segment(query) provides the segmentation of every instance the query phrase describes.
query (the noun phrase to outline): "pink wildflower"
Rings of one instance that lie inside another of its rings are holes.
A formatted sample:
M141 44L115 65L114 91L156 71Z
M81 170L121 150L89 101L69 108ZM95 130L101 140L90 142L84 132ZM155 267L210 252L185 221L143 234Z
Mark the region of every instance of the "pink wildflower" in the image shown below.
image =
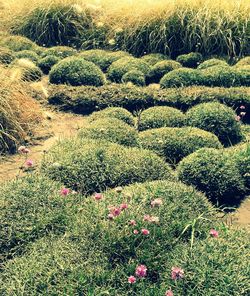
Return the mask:
M104 196L100 193L95 193L94 198L94 199L98 201L102 199L103 197Z
M134 220L130 220L129 223L129 225L134 226L136 226L136 221Z
M123 210L128 208L128 204L124 203L123 202L120 206L120 209Z
M147 273L147 267L144 265L138 265L136 268L135 275L136 273L136 276L140 277L138 278L146 277Z
M133 276L129 276L128 279L128 283L132 284L136 283L136 278Z
M242 105L241 104L240 109L244 110L246 108L244 107L246 106Z
M121 209L119 208L114 208L111 213L114 215L112 216L116 216L115 217L120 215L121 211Z
M144 216L143 220L146 221L148 221L148 223L151 219L150 215L144 215Z
M174 295L171 289L170 289L166 291L165 296L174 296Z
M173 280L177 280L183 278L184 276L184 270L178 267L173 267L172 270L171 277Z
M142 229L141 232L143 235L149 235L150 234L149 230L145 229Z
M139 235L139 231L135 229L133 232L133 234L137 235L138 233Z
M236 121L240 121L241 119L241 117L239 116L235 116Z
M34 163L33 160L30 159L26 161L26 166L29 167L33 167Z
M66 196L70 193L70 189L66 188L62 188L60 192L61 195Z
M210 235L215 238L217 238L219 235L218 231L214 230L216 229L211 229L210 231Z
M151 202L151 206L154 207L158 207L162 205L163 203L162 199L160 198L158 198L156 199Z

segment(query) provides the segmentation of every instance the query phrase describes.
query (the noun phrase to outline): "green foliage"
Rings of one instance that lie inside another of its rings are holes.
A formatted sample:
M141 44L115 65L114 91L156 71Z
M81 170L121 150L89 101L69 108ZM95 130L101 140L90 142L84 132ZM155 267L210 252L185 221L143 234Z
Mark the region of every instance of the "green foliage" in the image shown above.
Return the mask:
M169 127L179 127L185 125L186 116L179 110L171 107L162 106L164 107L156 106L158 107L152 107L145 110L140 114L139 118L138 127L140 131L152 128Z
M178 87L182 87L194 85L200 85L201 83L202 75L199 71L195 69L184 68L180 68L172 71L164 75L160 81L160 84L162 88Z
M43 74L39 67L36 66L33 62L28 59L16 59L11 65L13 69L15 76L15 73L17 73L17 77L20 76L21 80L26 81L37 81L41 79Z
M59 143L51 149L42 165L42 170L53 179L63 182L67 186L85 193L99 192L108 187L112 188L118 186L122 186L136 182L142 182L159 179L173 179L173 174L169 166L158 156L151 151L143 150L136 148L129 148L116 144L107 142L103 142L99 140L83 140L77 138L64 141Z
M99 67L97 67L94 63L87 61L82 58L78 57L69 57L64 59L52 67L52 68L49 74L49 79L51 83L58 84L69 84L74 86L83 85L89 85L100 86L104 84L105 80L104 74L102 72Z
M243 138L239 122L237 122L235 112L231 108L217 102L213 102L211 103L207 103L199 104L193 107L186 113L187 119L188 124L202 129L211 132L215 134L223 144L227 146L238 143Z
M16 55L16 57L19 59L25 58L23 59L28 59L35 63L37 62L39 58L38 53L37 55L34 51L30 50L24 50L17 52Z
M113 118L118 119L130 125L134 126L135 122L135 120L132 114L127 110L123 108L119 107L108 107L101 111L95 112L89 117L89 120L90 122L94 120L106 118Z
M227 62L221 59L213 58L211 59L206 60L200 64L197 68L197 69L202 70L215 66L224 67L228 66Z
M146 62L150 65L153 66L157 63L162 61L170 59L169 58L169 56L163 54L157 53L150 53L152 54L148 54L141 57L142 60Z
M165 128L154 129L150 129L143 132L139 133L139 143L142 148L152 150L157 154L165 158L167 162L174 164L178 163L181 159L192 153L197 150L204 147L213 148L222 148L221 144L216 136L209 132L201 130L200 129L191 127L173 128L163 127Z
M189 185L193 185L199 190L206 193L207 196L212 200L228 204L234 203L244 196L245 190L244 181L236 164L236 163L231 156L221 150L209 148L203 148L184 158L179 164L177 168L178 176L181 181Z
M106 72L111 64L119 59L130 55L127 52L119 51L114 52L110 51L103 50L99 49L94 49L92 50L88 50L80 52L79 55L80 56L89 61L92 62L98 66L102 69L102 71Z
M41 69L43 73L47 75L50 72L51 68L61 60L60 58L53 55L49 55L43 58L39 59L37 64L40 69Z
M135 129L119 119L113 118L104 117L104 118L97 119L93 121L82 129L79 133L79 137L83 139L105 140L127 146L137 146L137 133Z
M1 185L0 214L1 221L0 234L0 245L1 261L24 252L27 245L32 242L50 233L59 234L63 234L65 231L70 219L68 216L73 210L73 206L69 208L71 197L60 196L60 191L61 185L42 176L31 175L24 178L15 180Z
M0 45L8 48L11 50L18 52L18 51L27 50L33 50L38 46L29 39L21 36L17 36L13 35L13 36L4 37L0 42Z
M149 64L140 59L135 58L131 57L125 57L118 60L111 64L110 68L109 66L107 77L113 82L121 82L123 75L132 70L136 70L141 71L144 75L148 75L150 71L150 67Z
M145 86L146 82L145 81L145 77L144 73L138 70L133 70L129 71L123 75L121 81L124 83L126 83L130 82L134 84L134 85L141 86Z
M8 65L9 64L15 60L15 56L12 50L8 50L10 49L4 47L0 47L0 64Z
M43 53L41 55L42 57L51 56L51 55L57 57L61 59L69 57L74 55L78 52L73 48L68 46L53 46L43 51Z
M158 62L152 67L147 79L148 83L159 83L159 82L164 75L171 71L182 67L181 64L175 61L171 60L166 60Z
M183 67L195 68L202 62L203 58L201 54L197 52L192 52L188 54L179 55L176 60L178 62L183 65Z

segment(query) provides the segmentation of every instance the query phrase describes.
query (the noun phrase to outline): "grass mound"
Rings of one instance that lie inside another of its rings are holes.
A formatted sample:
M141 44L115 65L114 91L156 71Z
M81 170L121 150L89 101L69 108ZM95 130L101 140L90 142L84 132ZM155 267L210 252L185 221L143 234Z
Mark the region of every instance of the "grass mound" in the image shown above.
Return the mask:
M216 136L209 132L204 131L197 128L188 127L176 128L169 128L165 127L163 128L146 130L146 131L139 133L139 143L142 148L151 150L160 156L164 157L167 162L174 164L178 163L181 159L192 153L197 150L204 147L213 148L223 148Z
M140 131L152 128L169 127L179 127L184 125L185 123L185 116L180 110L170 107L163 106L163 107L158 106L156 107L152 107L145 110L140 114L139 118L138 127Z
M213 133L217 136L222 143L227 146L238 143L243 138L239 123L236 116L235 112L231 108L224 105L216 102L208 103L199 104L193 107L186 113L187 119L188 124Z
M135 129L124 122L118 119L114 118L107 118L103 118L97 119L92 122L88 125L83 128L79 133L79 138L86 139L105 140L127 146L137 146L137 133Z
M102 72L99 67L97 67L94 63L87 61L82 58L78 57L70 57L61 61L52 67L49 75L49 79L51 83L58 84L67 84L75 86L84 85L89 85L100 86L104 84L105 80L104 74Z
M43 58L39 59L37 64L40 69L41 69L43 73L47 75L50 72L51 68L61 60L60 58L52 55L49 55Z
M132 70L123 75L121 81L124 83L128 83L130 82L134 84L134 85L141 86L145 86L146 82L144 73L138 70Z
M76 49L73 48L68 46L55 46L45 49L41 55L43 57L51 56L57 57L61 59L75 55L77 53Z
M184 67L193 68L197 68L198 65L202 62L203 58L201 54L196 52L192 52L188 54L179 55L176 60L178 62Z
M224 67L229 66L226 61L220 59L214 58L210 59L209 59L201 63L197 68L197 69L202 70L215 66Z
M243 58L238 61L235 66L238 67L250 66L250 56Z
M13 36L4 37L0 42L1 45L10 49L10 50L18 52L18 51L27 50L33 50L38 46L29 39L21 36L17 36L13 35Z
M151 151L143 150L136 148L126 148L117 144L105 142L100 142L100 140L82 140L78 138L59 143L49 152L42 166L44 172L53 179L60 181L69 187L81 192L86 193L99 192L108 187L122 186L136 182L143 182L158 179L170 179L174 177L169 166L158 156Z
M16 57L19 59L28 59L35 63L38 61L39 57L37 53L31 50L23 50L21 51L20 51L16 53Z
M89 119L90 121L104 118L113 118L118 119L130 125L134 126L135 122L135 120L132 114L127 110L123 108L119 107L109 107L101 111L95 112L89 117Z
M246 190L243 179L234 159L229 155L221 150L218 150L210 148L203 148L184 158L179 164L177 168L179 179L186 184L195 186L199 190L206 193L206 194L211 200L216 201L222 204L231 204L238 203L241 197L243 197Z
M145 55L144 55L140 58L143 60L149 64L149 65L153 66L157 63L162 61L170 59L169 58L169 56L163 54L157 53L153 53Z
M147 79L148 83L159 83L159 82L164 75L171 71L182 67L181 64L175 61L171 60L166 60L158 62L154 65L153 65Z
M15 60L15 56L12 50L8 50L10 49L4 47L0 47L0 64L7 65L14 61Z
M39 67L36 66L31 60L27 59L16 59L12 64L12 78L15 79L20 79L24 81L37 81L41 79L43 74Z

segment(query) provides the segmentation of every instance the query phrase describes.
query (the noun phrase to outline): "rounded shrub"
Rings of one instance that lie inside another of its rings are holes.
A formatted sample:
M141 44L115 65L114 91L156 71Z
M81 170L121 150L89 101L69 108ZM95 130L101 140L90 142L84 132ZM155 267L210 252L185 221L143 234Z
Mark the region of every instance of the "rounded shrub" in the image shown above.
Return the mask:
M150 83L159 83L159 82L164 75L171 71L182 67L183 66L179 63L175 61L171 60L165 60L163 61L157 62L156 64L152 66L151 70L147 78L147 82Z
M212 102L210 103L205 103L199 104L195 106L188 110L186 114L187 118L187 123L191 126L197 127L204 130L214 133L218 137L222 144L226 146L238 143L243 138L242 133L240 128L240 124L237 120L236 115L232 108L226 106L217 102Z
M235 202L244 195L246 189L244 185L244 181L235 162L232 157L220 150L209 148L203 148L184 158L179 164L177 168L178 176L181 181L189 185L193 185L199 190L206 193L207 196L212 200L224 204L222 203L230 204Z
M245 57L239 60L235 65L235 67L239 67L250 66L250 56L246 56L248 57Z
M77 50L71 47L65 46L56 46L46 49L41 55L41 57L51 56L51 55L62 59L68 57L75 55L77 52Z
M190 127L174 128L163 127L163 128L154 129L150 129L143 132L139 133L139 143L142 148L151 150L160 156L164 157L167 162L174 164L178 163L181 159L201 148L207 147L210 148L223 148L217 137L213 134L209 132L201 130L197 128Z
M41 79L43 74L39 67L38 67L31 61L27 59L20 59L16 60L12 63L13 75L19 77L21 80L26 81L37 81Z
M220 66L224 67L229 66L225 60L217 59L218 58L213 58L208 60L207 60L201 63L197 68L197 69L202 70L215 66Z
M165 74L160 81L161 88L182 87L201 84L203 74L202 76L201 72L195 69L184 68L180 68L169 72L170 73Z
M169 179L173 178L173 174L168 164L153 152L136 148L129 148L116 144L107 142L103 142L99 140L83 140L79 138L69 140L59 143L48 153L42 166L44 172L53 179L61 181L67 186L85 193L99 192L108 187L112 188L118 186L122 186L136 182L142 182L159 179Z
M18 52L18 51L27 50L34 50L37 46L36 44L29 39L21 36L14 35L12 36L5 37L0 41L0 45L1 45L10 49L11 50Z
M30 50L22 50L24 51L20 51L16 53L16 57L19 59L25 58L23 59L28 59L35 63L37 62L39 58L38 53L37 55L34 51Z
M47 75L50 72L51 68L61 60L60 58L52 55L49 55L45 57L38 60L37 64L40 69L41 69L43 73Z
M49 79L51 83L58 84L67 84L75 86L83 85L87 85L100 86L104 84L105 80L104 74L102 72L99 67L97 67L94 63L87 61L82 58L78 57L70 57L65 59L64 59L52 67L52 68L49 74Z
M107 77L113 82L121 82L123 75L132 70L136 70L141 71L144 75L148 75L150 71L150 65L142 60L137 58L129 57L124 57L112 63L108 70Z
M123 145L128 146L136 146L137 144L138 137L137 133L135 129L124 122L118 119L114 118L108 118L104 118L96 119L86 126L79 132L79 136L83 139L88 139L105 140Z
M56 234L63 234L65 231L70 219L69 212L73 213L74 206L70 210L69 206L73 200L72 195L66 196L61 196L60 193L61 184L54 182L43 176L38 176L34 174L29 176L6 183L1 184L1 207L0 216L2 223L0 230L1 237L0 241L1 261L6 257L10 258L14 255L18 255L24 252L27 245L38 239L51 233Z
M195 68L202 62L203 58L201 54L196 52L192 52L188 54L179 55L176 60L177 62L181 63L184 67Z
M142 60L146 62L150 65L153 66L157 63L162 61L170 59L169 56L163 54L157 53L150 53L152 54L148 54L141 57Z
M118 51L114 52L105 50L97 49L92 49L94 50L89 50L83 51L79 53L79 56L83 57L84 59L94 63L102 69L102 71L106 72L110 65L114 62L124 57L129 56L129 53L122 51Z
M11 63L15 60L15 56L12 50L9 49L4 47L0 47L0 64L2 64L7 65Z
M130 125L134 126L135 122L135 120L132 114L127 110L123 108L119 107L109 107L97 112L92 113L89 119L90 122L94 120L105 118L113 118L118 119Z
M146 82L145 81L145 77L144 73L138 70L132 70L123 75L121 80L123 83L127 83L130 82L134 84L134 85L141 86L145 86Z
M169 127L179 127L184 125L185 123L185 115L179 110L171 107L161 106L155 106L157 107L152 107L145 110L141 113L139 118L138 121L138 127L140 131L152 128Z

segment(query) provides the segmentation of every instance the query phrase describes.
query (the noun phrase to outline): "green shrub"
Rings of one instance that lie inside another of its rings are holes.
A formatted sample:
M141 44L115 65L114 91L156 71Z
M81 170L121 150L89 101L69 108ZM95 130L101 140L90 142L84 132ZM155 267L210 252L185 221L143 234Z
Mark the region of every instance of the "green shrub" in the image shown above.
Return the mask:
M203 62L199 65L197 69L202 70L215 66L219 66L220 68L220 66L224 67L229 66L225 60L218 59L216 58L211 58L213 59L209 59Z
M10 49L11 50L18 52L18 51L27 50L33 50L38 46L29 39L21 36L17 36L13 35L14 36L9 36L2 39L0 42L1 45Z
M222 203L230 204L238 201L244 194L246 189L244 185L244 181L235 162L232 157L220 150L209 148L203 148L184 158L179 164L177 168L179 179L186 184L195 186L199 190L206 193L207 196L212 200Z
M192 52L188 54L179 55L176 60L178 62L183 65L183 67L195 68L202 62L203 58L201 54L197 52Z
M248 57L245 57L241 59L236 63L235 67L240 67L249 66L250 64L250 56L246 56Z
M16 57L19 59L25 58L23 59L28 59L35 63L37 62L39 58L38 53L37 55L34 51L30 50L22 50L24 51L20 51L16 53Z
M130 125L134 126L135 122L135 120L133 116L130 112L123 108L119 107L108 107L101 111L95 112L89 117L89 120L90 122L94 120L106 118L113 118L118 119Z
M70 219L69 213L73 211L73 207L69 210L70 200L72 201L72 195L69 197L61 196L60 191L61 185L42 176L32 175L19 179L7 183L1 184L1 207L0 215L1 219L0 236L0 246L1 260L5 260L5 257L11 258L13 256L24 252L27 245L40 238L50 233L59 234L63 234L65 231Z
M195 69L184 68L180 68L172 71L164 75L160 81L160 84L162 88L178 87L182 87L194 85L201 85L202 75L199 71Z
M110 65L114 62L124 57L129 56L129 53L121 51L114 52L110 51L103 50L99 49L94 49L92 50L88 50L80 52L79 55L80 56L89 61L92 62L98 66L102 69L102 71L106 72Z
M127 83L130 82L134 84L134 85L141 86L145 86L146 82L144 73L138 70L132 70L123 75L121 80L123 83Z
M16 59L12 64L13 72L16 72L13 74L18 76L21 80L26 81L37 81L41 79L43 74L41 70L31 61L27 59Z
M235 112L231 108L217 102L213 102L211 103L207 103L199 104L193 107L186 113L187 119L188 124L202 129L211 132L215 134L223 144L227 146L238 143L242 138L242 134L239 122L237 122Z
M43 57L52 56L50 55L57 57L61 59L69 57L75 55L77 53L76 49L72 48L73 47L63 46L56 46L49 48L44 51L41 55Z
M185 116L180 110L170 107L163 106L163 107L158 106L156 107L152 107L145 110L140 114L138 125L139 130L144 130L152 128L169 127L179 127L184 125L185 123Z
M237 74L237 80L238 78L240 82L239 84L243 86L248 86L249 88L250 84L250 66L245 66L247 67L237 68L238 69Z
M78 57L70 57L61 61L53 66L50 72L49 77L50 82L56 84L69 84L74 86L83 85L89 85L100 86L104 84L105 80L104 74L102 72L99 67L97 67L94 63L87 61L82 58Z
M46 174L53 179L61 181L67 186L85 193L99 192L108 187L122 186L136 182L143 182L158 179L164 179L173 178L170 167L158 156L151 151L143 150L136 148L126 148L120 145L112 143L90 140L72 139L57 144L47 155L42 167ZM58 162L61 165L53 165Z
M43 58L39 59L37 64L40 69L41 69L43 73L47 75L50 72L51 68L61 60L60 58L52 55L49 55Z
M153 66L152 67L147 79L148 83L159 83L159 82L164 75L171 71L179 68L182 67L181 64L175 61L171 60L166 60L158 62Z
M144 75L148 75L149 71L150 73L150 68L149 64L140 59L135 58L131 57L124 57L112 63L108 70L108 72L107 77L113 82L121 82L123 75L132 70L136 70L141 71Z
M97 119L92 122L83 128L79 133L80 138L84 139L105 140L123 145L128 146L137 146L138 135L135 129L122 121L118 119L114 118L110 118L106 117L106 118Z
M139 133L139 143L142 148L152 150L157 154L165 158L167 162L174 164L178 163L181 159L199 149L204 147L213 148L223 148L216 136L209 132L201 130L197 128L188 127L176 128L171 128L165 127L163 128L146 130L146 131Z
M15 60L15 56L13 52L7 48L3 47L0 47L0 64L8 65L9 64Z
M169 58L169 56L163 54L157 53L150 53L152 54L148 54L141 57L142 60L146 62L150 65L153 66L157 63L162 61L170 59Z

